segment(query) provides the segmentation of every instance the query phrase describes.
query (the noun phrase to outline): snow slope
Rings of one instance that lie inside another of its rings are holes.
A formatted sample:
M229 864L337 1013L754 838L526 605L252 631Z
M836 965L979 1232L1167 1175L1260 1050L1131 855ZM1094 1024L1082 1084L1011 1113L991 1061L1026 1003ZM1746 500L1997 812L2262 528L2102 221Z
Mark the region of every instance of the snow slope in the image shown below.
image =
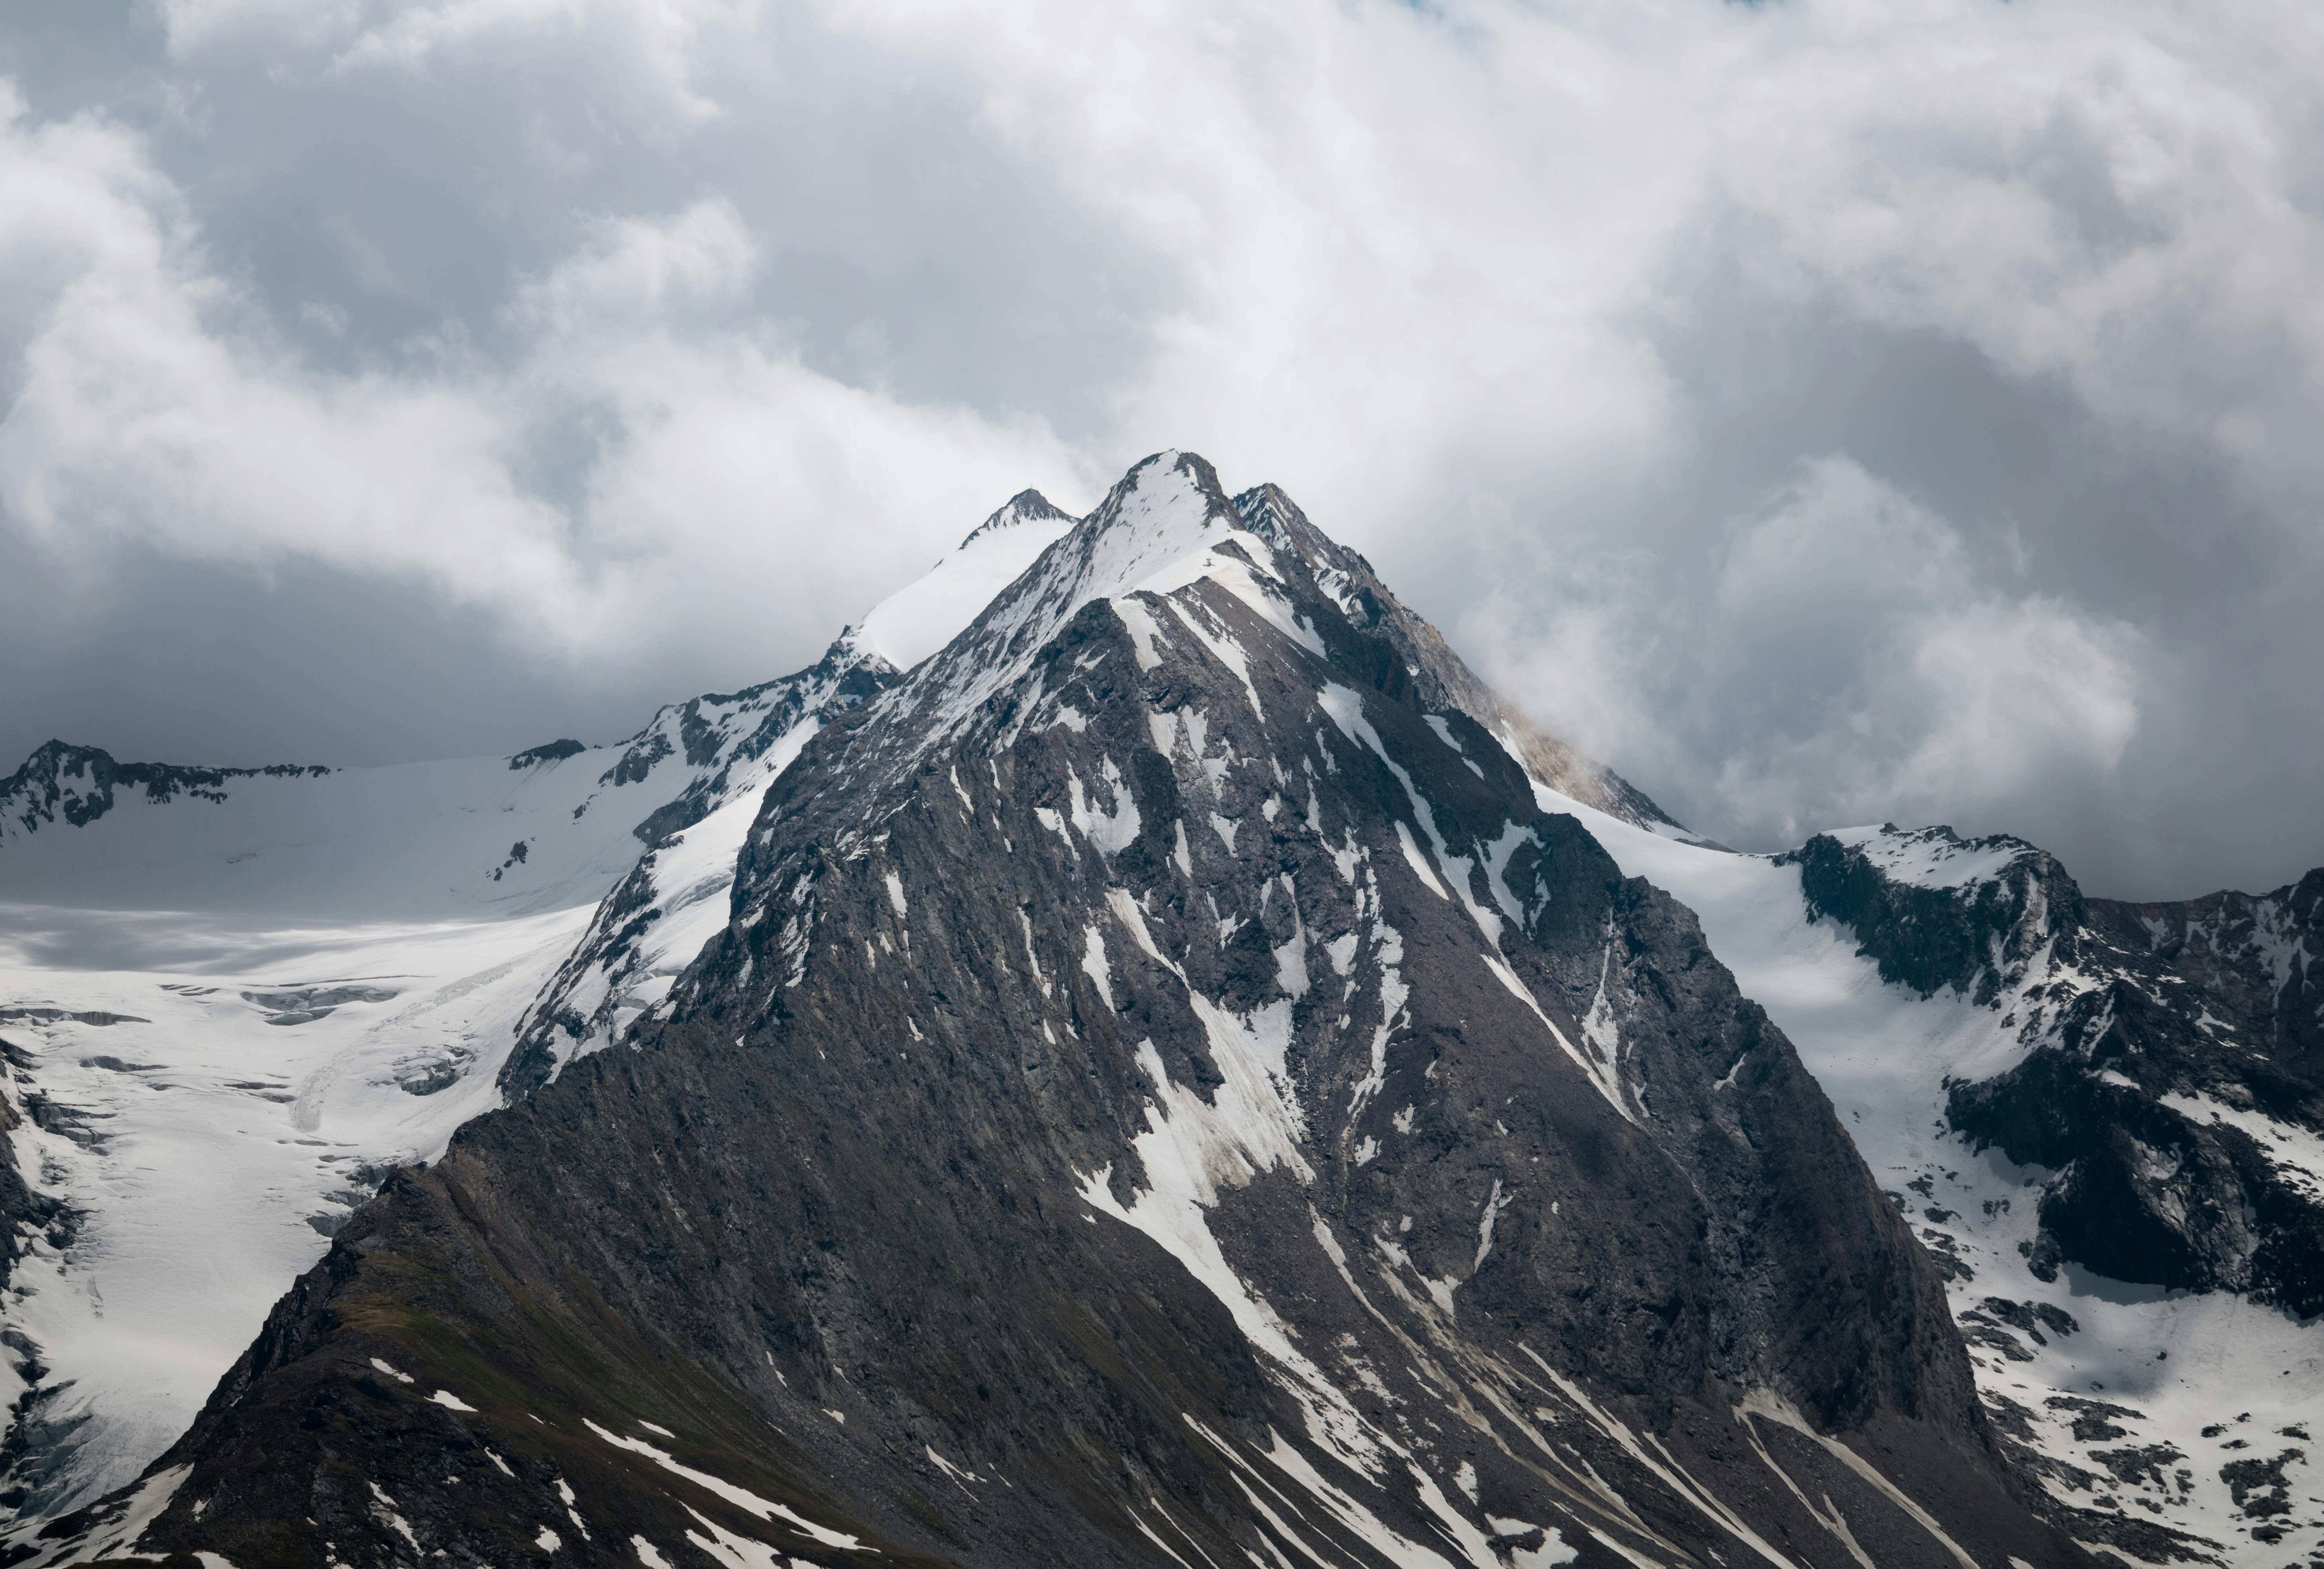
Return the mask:
M586 921L587 906L503 918L295 924L196 912L97 913L15 904L0 907L0 994L17 1016L0 1023L11 1049L6 1100L23 1119L11 1134L22 1174L71 1207L73 1220L32 1238L14 1272L0 1323L34 1353L0 1372L0 1390L11 1403L39 1384L24 1422L28 1453L11 1480L28 1491L21 1510L44 1515L130 1478L178 1436L290 1280L320 1256L329 1235L394 1165L434 1159L457 1124L500 1102L491 1073L531 994ZM58 964L63 953L88 953L88 968Z
M1947 1125L1946 1079L1983 1079L2009 1069L2025 1052L2009 1001L1987 1006L1948 988L1925 998L1881 978L1849 931L1807 915L1798 867L1674 842L1542 789L1544 808L1573 812L1625 869L1669 891L1696 912L1713 950L1781 1027L1821 1084L1883 1188L1916 1214L1924 1243L1966 1267L1947 1286L1953 1313L1968 1335L1982 1394L2003 1423L2059 1464L2041 1480L2065 1503L2150 1519L2215 1543L2217 1562L2272 1569L2324 1549L2324 1479L2302 1459L2286 1463L2284 1535L2258 1540L2227 1467L2305 1450L2324 1404L2324 1320L2301 1321L2230 1292L2174 1292L2105 1279L2068 1262L2045 1282L2021 1252L2036 1234L2033 1189L2053 1173L2011 1164L1997 1149L1979 1152ZM1960 886L1998 870L2008 859L1992 849L1950 850L1928 836L1853 830L1833 837L1859 845L1886 838L1876 859L1892 875L1929 886ZM2284 1156L2324 1173L2324 1152L2297 1128L2268 1127Z
M973 531L925 576L896 592L874 609L856 630L863 647L907 671L939 650L974 619L996 595L1025 572L1047 547L1068 532L1075 520L1050 504L1038 491L1022 491Z

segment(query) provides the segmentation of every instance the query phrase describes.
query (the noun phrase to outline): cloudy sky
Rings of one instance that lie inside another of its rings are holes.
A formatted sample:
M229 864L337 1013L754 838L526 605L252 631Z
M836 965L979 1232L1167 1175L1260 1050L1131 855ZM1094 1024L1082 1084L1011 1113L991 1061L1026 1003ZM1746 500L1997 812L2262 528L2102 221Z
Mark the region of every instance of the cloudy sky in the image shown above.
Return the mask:
M912 0L11 0L0 37L0 758L58 735L161 760L386 762L626 734L659 702L787 672L1024 484L1080 511L1137 457L1171 445L1205 453L1231 485L1277 480L1542 721L1609 760L1689 823L1748 849L1879 819L2020 832L2060 852L2094 891L2153 897L2283 882L2324 855L2324 16L2307 0L2208 6L2136 0L1442 0L918 3Z

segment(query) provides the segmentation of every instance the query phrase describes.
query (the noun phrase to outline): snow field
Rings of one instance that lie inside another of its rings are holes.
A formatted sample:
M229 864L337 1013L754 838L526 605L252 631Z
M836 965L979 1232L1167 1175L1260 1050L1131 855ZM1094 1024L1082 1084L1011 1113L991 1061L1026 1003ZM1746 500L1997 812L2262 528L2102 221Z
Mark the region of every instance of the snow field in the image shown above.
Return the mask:
M110 926L105 913L0 905L0 994L11 1005L120 1019L102 1025L68 1017L0 1021L0 1036L22 1050L5 1092L23 1119L11 1135L24 1179L81 1213L78 1234L64 1250L36 1238L0 1303L0 1324L30 1337L48 1372L32 1420L58 1431L86 1419L66 1442L73 1456L60 1488L32 1507L49 1513L126 1482L181 1432L290 1281L320 1258L333 1232L394 1164L435 1159L459 1124L500 1102L493 1078L521 1013L587 921L586 906L513 919L297 927L145 911ZM382 1001L347 1001L302 1023L244 997L325 984L389 995ZM108 968L69 970L41 961L60 939L106 949ZM7 1395L22 1393L22 1375L9 1371Z

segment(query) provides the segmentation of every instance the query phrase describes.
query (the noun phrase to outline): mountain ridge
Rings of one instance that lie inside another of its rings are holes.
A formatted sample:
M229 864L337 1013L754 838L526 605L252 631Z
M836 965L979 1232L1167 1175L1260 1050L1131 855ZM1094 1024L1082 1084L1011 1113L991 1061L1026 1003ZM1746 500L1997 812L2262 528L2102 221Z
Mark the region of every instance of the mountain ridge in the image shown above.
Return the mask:
M257 1564L331 1554L492 1555L535 1540L587 1560L730 1559L1166 1562L1293 1550L1351 1563L1709 1562L1714 1549L1803 1564L1914 1563L2083 1561L2012 1500L1934 1274L1778 1031L1737 991L1683 907L1619 869L1464 710L1432 713L1393 637L1365 629L1249 528L1204 464L1169 454L1141 465L936 657L818 730L770 786L743 844L723 928L624 1039L461 1132L429 1173L401 1176L342 1233L136 1498L141 1541ZM51 1528L93 1548L124 1528L92 1516ZM1819 1425L1868 1445L1918 1496ZM285 1465L294 1431L318 1458Z
M2152 1334L2184 1354L2194 1308L2090 1300L2095 1215L2170 1229L2172 1181L2230 1171L2280 1232L2309 1213L2288 1140L2316 1122L2264 1059L2305 1016L2307 887L2144 907L2089 898L2034 846L1932 830L1846 830L1775 858L1736 856L1689 835L1634 786L1531 727L1275 486L1230 495L1200 457L1170 452L1140 463L1082 520L1022 491L803 673L668 708L593 770L595 794L662 779L629 840L645 849L504 1005L502 1047L445 1081L504 1102L353 1209L186 1431L132 1490L16 1537L27 1564L196 1550L240 1564L562 1554L625 1562L1110 1562L1553 1563L2073 1564L2091 1543L2135 1561L2266 1563L2301 1546L2302 1455L2258 1452L2189 1480L2195 1435L2165 1388L2083 1395L2097 1340ZM2298 1272L2254 1273L2248 1237L2191 1285L2200 1307L2303 1300ZM1969 1164L2038 1153L2006 1122L2035 1072L2043 1104L2081 1105L2063 1168ZM2190 1155L2157 1188L2125 1133L2162 1117ZM553 742L493 766L552 781L585 750ZM2298 1330L2256 1335L2254 1355L2300 1357ZM1012 565L942 645L906 656Z

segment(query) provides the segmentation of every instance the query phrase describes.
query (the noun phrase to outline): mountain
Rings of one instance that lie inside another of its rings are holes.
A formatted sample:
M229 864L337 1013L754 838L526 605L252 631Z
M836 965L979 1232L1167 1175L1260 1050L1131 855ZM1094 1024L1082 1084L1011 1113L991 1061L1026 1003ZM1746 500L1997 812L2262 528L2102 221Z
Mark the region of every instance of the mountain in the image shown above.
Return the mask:
M118 1503L48 1527L47 1546L214 1553L239 1564L556 1554L611 1561L1182 1562L1295 1554L1322 1562L1713 1562L1738 1552L1789 1563L2080 1562L2014 1495L1935 1272L1778 1028L1739 992L1683 906L1622 872L1572 816L1549 813L1495 731L1511 720L1368 572L1270 492L1234 502L1199 458L1167 454L1141 464L924 664L809 739L755 807L718 931L612 1050L563 1061L524 1098L466 1125L426 1172L399 1171L281 1303L184 1437Z
M766 738L748 757L752 766L738 776L730 764L698 776L674 803L639 828L650 847L599 909L518 1027L516 1047L498 1072L502 1088L513 1099L552 1079L565 1061L606 1044L653 1004L724 922L725 891L767 782L787 766L828 714L853 705L936 651L1072 526L1074 521L1034 490L1020 492L974 529L924 576L882 602L832 645L817 665L773 684L788 694L753 734Z
M2261 1046L2286 1069L2313 1081L2324 1079L2324 869L2318 869L2293 884L2257 896L2226 890L2190 902L2140 904L2090 900L2093 918L2126 947L2145 947L2181 978L2218 1000L2249 1041Z
M2319 1122L2308 969L2318 876L2274 895L2138 907L2090 899L2033 846L1886 828L1822 834L1784 857L1737 856L1690 833L1626 781L1525 722L1375 575L1270 485L1230 497L1201 458L1161 454L1078 520L1025 491L793 677L667 709L631 743L400 770L171 770L51 747L0 791L0 934L18 1248L0 1326L23 1385L9 1440L14 1563L389 1564L559 1558L632 1564L2284 1564L2324 1543L2301 1422L2324 1389L2317 1326Z

